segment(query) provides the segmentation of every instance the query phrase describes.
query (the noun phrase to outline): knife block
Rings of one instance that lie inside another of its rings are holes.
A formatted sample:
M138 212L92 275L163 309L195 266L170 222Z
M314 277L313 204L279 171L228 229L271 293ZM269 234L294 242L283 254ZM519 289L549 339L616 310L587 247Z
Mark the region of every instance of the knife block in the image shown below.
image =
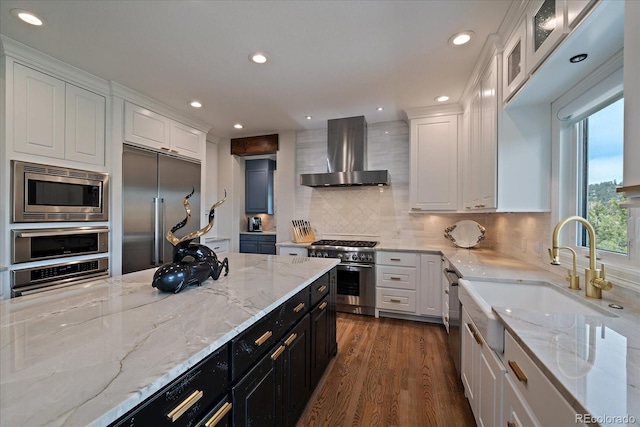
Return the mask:
M300 227L292 227L293 237L293 243L313 243L316 239L313 229L310 226L306 234Z

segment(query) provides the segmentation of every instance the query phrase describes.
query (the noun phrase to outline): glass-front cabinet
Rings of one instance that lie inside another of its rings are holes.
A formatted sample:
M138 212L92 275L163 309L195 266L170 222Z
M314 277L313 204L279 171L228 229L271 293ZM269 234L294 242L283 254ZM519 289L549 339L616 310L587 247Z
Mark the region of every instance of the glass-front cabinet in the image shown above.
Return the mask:
M527 74L534 72L537 68L558 44L561 40L565 33L566 26L565 15L566 0L536 0L531 3L527 12L527 58L526 62L527 68Z
M526 56L525 52L526 34L526 20L523 19L506 44L504 51L503 68L503 101L506 102L518 89L524 82L527 76L526 69Z

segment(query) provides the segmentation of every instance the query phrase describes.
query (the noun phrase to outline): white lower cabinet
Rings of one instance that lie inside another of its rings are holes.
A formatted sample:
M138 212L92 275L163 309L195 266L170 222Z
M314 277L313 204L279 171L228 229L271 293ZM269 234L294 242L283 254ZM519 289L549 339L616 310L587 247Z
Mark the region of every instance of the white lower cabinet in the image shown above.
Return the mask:
M230 240L226 238L208 238L210 239L205 239L205 243L203 243L217 254L221 254L228 253L230 248Z
M461 378L464 386L465 392L478 426L489 427L502 425L502 406L505 369L497 355L486 344L469 315L463 306L461 317L461 352L462 356L461 365Z
M307 257L308 252L306 247L302 246L294 245L279 245L278 248L278 255L284 255L302 257Z
M509 417L518 418L526 425L541 426L580 426L585 424L577 422L575 410L546 377L509 333L505 331L505 343L504 360L507 370L506 379L511 382L509 390L505 390L505 400L504 415L506 421ZM521 403L513 402L518 399L521 399Z
M510 376L506 376L504 383L503 417L507 426L512 427L542 427L541 425L532 413L530 409L516 389Z
M442 316L442 260L440 255L422 254L411 252L379 251L376 255L376 318L382 313L389 315L394 313L399 314L410 315L412 319L417 320L435 318L439 322Z

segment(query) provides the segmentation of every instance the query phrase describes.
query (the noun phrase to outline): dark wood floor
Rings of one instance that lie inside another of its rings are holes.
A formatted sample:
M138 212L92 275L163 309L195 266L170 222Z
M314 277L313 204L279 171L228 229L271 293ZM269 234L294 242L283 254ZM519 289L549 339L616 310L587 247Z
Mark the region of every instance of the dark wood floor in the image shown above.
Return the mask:
M339 313L337 318L338 340L338 355L332 360L296 427L323 426L361 426L365 427L382 426L418 427L429 426L458 427L475 426L474 419L447 349L446 332L442 325L361 316Z

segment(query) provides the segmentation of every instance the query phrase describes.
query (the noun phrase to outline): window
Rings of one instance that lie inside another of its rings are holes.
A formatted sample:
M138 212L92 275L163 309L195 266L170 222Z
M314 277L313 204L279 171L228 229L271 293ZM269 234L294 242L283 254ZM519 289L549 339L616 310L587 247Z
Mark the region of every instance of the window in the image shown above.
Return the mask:
M618 99L577 122L576 126L578 161L578 191L577 214L585 218L594 226L597 249L626 255L628 251L627 244L627 211L619 206L626 201L621 193L616 193L616 187L622 185L624 141L623 137L624 125L623 121L624 99ZM583 226L577 238L577 246L589 247L587 231Z

